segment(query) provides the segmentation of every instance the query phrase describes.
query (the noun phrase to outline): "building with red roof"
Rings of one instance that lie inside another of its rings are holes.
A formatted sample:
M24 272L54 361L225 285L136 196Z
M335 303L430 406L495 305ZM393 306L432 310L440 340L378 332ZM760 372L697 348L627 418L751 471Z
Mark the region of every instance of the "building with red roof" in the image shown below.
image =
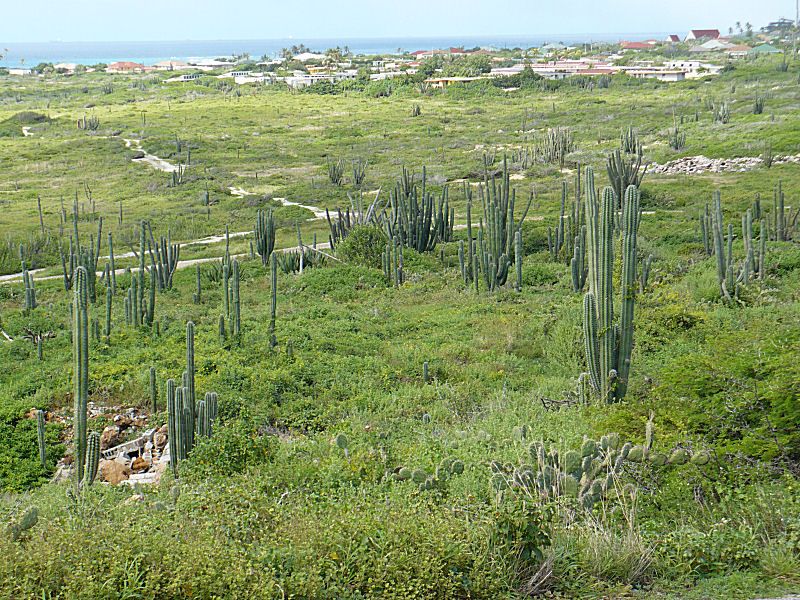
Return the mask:
M721 35L719 30L715 29L692 29L687 35L684 41L697 40L703 39L707 40L712 39L718 39Z

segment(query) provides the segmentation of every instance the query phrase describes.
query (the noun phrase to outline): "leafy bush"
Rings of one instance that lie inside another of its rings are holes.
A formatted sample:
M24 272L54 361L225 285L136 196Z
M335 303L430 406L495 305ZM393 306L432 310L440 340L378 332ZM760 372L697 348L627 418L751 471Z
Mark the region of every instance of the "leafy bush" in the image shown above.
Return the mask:
M379 227L367 225L356 225L350 232L343 242L338 244L336 250L337 257L346 262L374 268L380 268L383 254L387 243L387 236Z

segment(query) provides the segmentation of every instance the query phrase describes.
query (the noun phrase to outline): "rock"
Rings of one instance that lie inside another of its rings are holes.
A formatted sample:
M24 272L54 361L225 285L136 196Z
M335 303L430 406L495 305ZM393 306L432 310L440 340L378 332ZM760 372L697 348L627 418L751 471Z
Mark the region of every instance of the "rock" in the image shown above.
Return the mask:
M125 464L116 460L101 460L99 466L99 471L102 482L103 480L113 485L117 485L123 481L128 480L131 474L131 469Z
M132 423L134 427L141 428L145 427L147 423L147 418L145 417L136 417L133 421Z
M131 468L134 473L142 472L146 470L150 467L150 463L142 457L136 457L131 464Z
M143 159L145 156L145 152L141 150L134 150L131 157L132 160L136 160Z
M166 434L159 431L155 434L154 439L155 446L159 451L163 449L167 444L168 439Z
M105 427L101 435L100 444L101 451L106 450L120 444L122 439L120 429L114 425Z
M114 420L114 424L121 429L125 429L131 426L132 422L133 422L131 418L125 415L115 415Z
M144 501L144 495L142 494L134 494L122 502L123 505L129 505L138 503Z

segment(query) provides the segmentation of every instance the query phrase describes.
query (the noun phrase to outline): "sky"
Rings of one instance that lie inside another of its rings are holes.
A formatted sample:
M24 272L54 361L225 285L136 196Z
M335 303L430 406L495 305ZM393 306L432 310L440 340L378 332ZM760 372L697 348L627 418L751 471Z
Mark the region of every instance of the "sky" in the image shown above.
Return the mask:
M724 32L737 21L750 22L757 28L781 16L795 18L795 0L561 0L227 0L6 0L0 14L0 43L66 41L233 40L290 38L349 38L601 33L671 32L682 33L691 28L718 28Z

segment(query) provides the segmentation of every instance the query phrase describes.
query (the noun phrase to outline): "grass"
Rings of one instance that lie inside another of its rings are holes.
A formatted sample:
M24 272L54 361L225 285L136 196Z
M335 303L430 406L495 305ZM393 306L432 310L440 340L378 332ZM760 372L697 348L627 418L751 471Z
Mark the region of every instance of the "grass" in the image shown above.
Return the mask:
M0 523L11 522L30 505L39 507L39 522L16 542L0 536L0 597L23 598L297 597L304 598L516 598L542 591L557 597L748 597L799 589L800 537L798 399L800 253L795 242L770 242L767 279L749 287L735 307L719 303L714 260L703 255L696 217L715 189L721 190L726 219L735 224L758 192L768 205L779 178L793 207L800 180L795 164L745 172L644 178L640 248L655 257L648 290L638 298L633 376L625 403L545 409L541 398L560 400L573 391L584 366L580 295L572 291L568 264L550 261L545 235L558 218L561 179L574 174L536 163L512 183L521 197L536 191L535 205L524 228L523 290L474 293L460 281L456 240L427 255L405 251L406 284L390 287L379 270L351 260L278 277L277 349L269 349L269 272L258 259L242 258L242 338L221 342L217 334L222 289L204 265L202 302L193 304L194 268L177 271L172 290L157 295L155 312L161 333L124 325L122 302L130 277L118 275L111 340L91 341L91 402L149 410L148 368L155 365L160 390L184 369L185 321L196 323L197 390L219 392L220 422L214 437L198 446L176 480L167 473L159 486L138 490L96 485L76 499L65 485L45 483L59 457L70 450L70 420L48 424L48 465L39 466L32 406L66 417L72 408L68 296L60 280L37 280L37 309L25 313L21 283L0 285L0 326L16 340L1 343L0 411ZM111 95L100 92L107 75L17 80L0 89L0 123L28 110L49 116L32 124L32 137L0 137L1 271L16 272L20 242L44 274L57 274L61 195L68 214L77 190L82 238L97 230L94 211L114 234L117 254L138 246L138 221L150 219L156 236L171 230L173 241L252 229L258 207L274 206L280 247L294 245L298 220L305 240L327 241L327 224L300 208L279 206L275 197L326 208L348 205L349 183L336 187L327 180L327 158L370 158L365 189L388 193L403 165L426 171L435 192L447 181L482 178L483 149L532 144L534 133L518 132L524 113L538 136L546 127L571 126L583 164L594 164L599 185L605 184L604 157L630 123L637 129L651 160L701 154L712 157L757 155L767 139L776 153L797 153L796 66L782 74L765 61L743 64L715 79L668 85L614 81L610 89L503 92L474 85L423 97L409 87L382 99L355 92L327 97L246 85L240 98L197 83L175 86L150 77L116 77ZM679 447L712 451L712 463L665 469L643 464L626 470L620 483L636 484L635 503L603 501L589 515L567 498L554 502L492 487L492 460L513 467L530 462L529 443L540 439L566 450L611 431L640 444L650 412L655 414L655 447L663 453ZM170 188L165 174L132 160L121 139L135 137L149 153L178 163L192 147L188 183ZM464 461L465 471L430 492L392 476L401 466L432 473L446 457ZM673 111L686 115L687 148L675 154L666 143ZM704 99L729 99L734 114L728 125L713 124ZM225 243L183 247L181 258L220 257ZM44 342L44 361L21 335L25 328L56 333ZM458 223L465 222L465 195L457 183L449 190ZM96 135L79 130L74 122L92 111L102 122ZM769 89L765 114L751 115L751 96ZM231 252L249 254L249 237L231 239ZM40 233L36 197L41 195L46 234ZM254 193L242 199L228 193L231 185ZM333 442L338 433L348 437L347 453ZM163 404L149 424L166 422ZM89 311L104 321L102 300ZM90 418L90 429L100 430L107 420ZM421 104L421 116L411 118L411 104ZM213 204L202 205L207 184ZM422 381L427 360L432 382Z

